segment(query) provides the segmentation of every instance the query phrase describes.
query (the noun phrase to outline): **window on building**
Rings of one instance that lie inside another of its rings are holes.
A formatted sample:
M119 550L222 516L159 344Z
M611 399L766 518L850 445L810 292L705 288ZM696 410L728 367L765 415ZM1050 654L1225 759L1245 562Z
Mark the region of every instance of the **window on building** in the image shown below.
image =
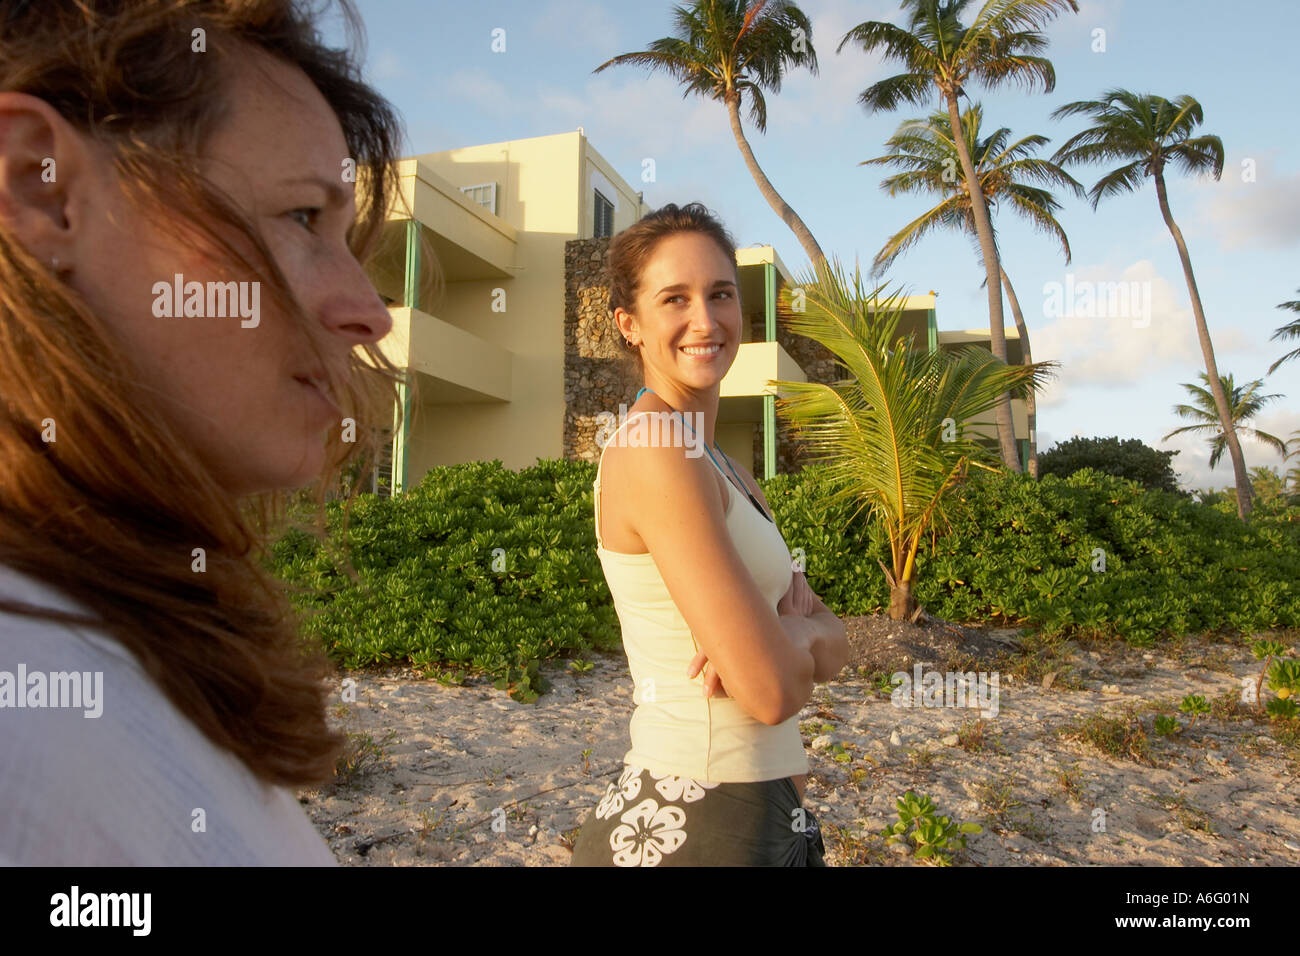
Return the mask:
M612 237L614 218L614 204L598 190L594 190L594 238Z
M497 184L494 182L461 187L461 191L472 201L487 209L490 213L497 214Z

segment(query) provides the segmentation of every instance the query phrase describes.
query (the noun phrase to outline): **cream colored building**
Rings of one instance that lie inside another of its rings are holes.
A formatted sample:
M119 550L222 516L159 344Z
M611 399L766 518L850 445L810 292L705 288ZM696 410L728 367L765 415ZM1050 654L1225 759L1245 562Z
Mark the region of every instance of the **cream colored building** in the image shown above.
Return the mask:
M511 469L560 456L563 409L563 253L566 240L620 231L649 211L641 197L578 132L462 148L408 158L398 163L402 194L414 219L393 219L370 274L390 306L395 328L384 344L387 356L416 375L418 402L407 401L410 413L405 428L394 439L393 481L397 490L415 483L433 466L499 457ZM434 268L422 259L420 237L433 249L443 283L442 294L434 299Z
M391 311L395 327L382 346L394 363L413 372L416 396L405 396L405 425L394 432L390 487L398 491L416 484L434 466L497 458L514 470L564 453L565 404L565 242L614 235L650 211L640 192L620 176L579 131L430 153L401 160L398 169L404 203L412 218L394 212L368 271ZM775 305L780 287L792 278L770 245L738 249L741 298L747 318L741 351L723 384L716 439L724 452L769 477L776 470L776 433L772 379L806 380L804 369L776 339ZM932 349L971 333L938 333L932 296L911 297L905 319ZM1017 415L1017 436L1025 435L1023 409ZM436 266L422 254L422 246L433 250ZM1008 330L1009 349L1019 340Z

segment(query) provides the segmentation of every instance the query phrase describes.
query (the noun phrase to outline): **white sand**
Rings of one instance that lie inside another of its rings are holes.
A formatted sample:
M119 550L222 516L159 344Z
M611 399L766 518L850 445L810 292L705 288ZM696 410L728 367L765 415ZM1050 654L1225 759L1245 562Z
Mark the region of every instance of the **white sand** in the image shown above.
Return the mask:
M1075 663L1085 671L1086 689L1043 688L1000 674L1000 714L987 722L987 739L1001 744L973 752L941 742L977 713L938 708L898 709L855 676L818 687L799 720L832 725L831 741L843 743L852 760L847 765L833 760L818 730L804 734L813 772L805 802L822 820L861 841L853 851L827 832L828 864L864 862L917 865L908 855L885 848L877 833L896 818L893 801L908 788L930 794L942 814L986 824L985 832L968 837L965 864L1294 865L1300 861L1300 816L1292 756L1273 739L1267 721L1198 719L1195 728L1172 739L1152 734L1150 714L1144 720L1158 767L1111 757L1054 732L1075 717L1119 711L1125 702L1176 701L1189 692L1212 699L1260 669L1247 650L1231 645L1205 645L1225 660L1231 674L1124 649L1099 657L1080 650ZM553 663L542 668L554 686L534 704L519 704L485 681L454 688L404 672L357 675L357 702L338 707L336 724L379 741L391 733L384 756L352 784L302 792L300 800L342 864L350 865L417 865L564 866L571 856L562 835L578 825L621 769L632 705L630 677L622 656L604 655L583 675ZM1062 770L1074 775L1076 801L1061 783ZM1104 811L1105 831L1093 831L1098 809Z

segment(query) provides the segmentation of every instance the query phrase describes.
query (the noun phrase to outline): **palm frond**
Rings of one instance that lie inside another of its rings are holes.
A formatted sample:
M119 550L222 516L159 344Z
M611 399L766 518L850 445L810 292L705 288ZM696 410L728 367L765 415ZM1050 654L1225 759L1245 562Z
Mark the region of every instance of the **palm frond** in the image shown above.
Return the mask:
M858 25L846 33L836 48L837 53L842 52L844 46L852 41L860 44L865 53L880 50L886 59L893 59L920 68L928 66L932 55L921 39L908 30L889 22L869 21Z
M1287 451L1288 445L1286 441L1272 434L1253 428L1243 428L1238 430L1243 432L1276 451L1285 458Z
M939 204L916 218L888 240L873 262L872 275L879 276L898 256L929 230L941 226L975 233L975 224L948 113L934 110L927 118L905 121L887 142L888 154L863 161L860 165L888 165L904 171L883 179L880 186L892 196L904 193L931 192L943 197ZM1057 237L1068 263L1071 257L1068 240L1054 214L1062 207L1050 191L1024 182L1032 181L1064 185L1078 193L1083 187L1059 166L1030 154L1034 148L1047 142L1046 137L1028 135L1009 148L1006 144L1011 132L1003 127L984 140L979 139L983 112L979 103L973 103L958 117L983 190L993 212L1004 198L1013 209L1029 218L1034 227Z
M1174 166L1190 174L1202 174L1208 172L1217 180L1221 177L1224 163L1224 149L1219 136L1206 135L1187 140L1167 153L1168 159Z
M930 232L940 228L951 228L955 220L962 217L961 198L954 195L943 201L906 225L886 242L873 262L872 275L879 275L889 268L897 258Z
M1191 174L1209 173L1217 180L1223 169L1223 146L1219 137L1208 134L1196 137L1189 135L1204 117L1198 101L1184 94L1170 100L1151 94L1139 94L1121 89L1110 89L1097 99L1068 103L1052 112L1055 119L1081 114L1091 117L1092 125L1068 139L1052 158L1061 164L1126 162L1106 175L1088 192L1094 208L1106 197L1137 190L1145 176L1159 172L1166 164Z
M1139 160L1112 171L1101 178L1088 192L1092 206L1095 210L1102 199L1125 192L1133 192L1138 190L1146 176L1145 163Z
M1300 340L1300 318L1278 328L1270 337L1270 341ZM1300 347L1285 354L1271 365L1267 371L1270 375L1280 366L1286 362L1300 357ZM1279 304L1278 308L1300 312L1300 299Z
M904 307L900 296L865 287L860 269L849 280L838 261L801 280L804 311L792 312L790 289L783 292L779 312L786 327L823 345L845 365L849 377L834 384L777 382L779 411L818 460L826 463L836 495L859 502L886 525L895 544L911 540L934 518L955 475L975 461L991 465L997 458L961 429L964 423L990 411L1008 389L1040 387L1056 363L1008 367L985 350L973 347L956 352L919 347L897 331ZM960 431L954 441L944 441L949 422Z
M597 74L612 66L619 65L633 65L649 67L652 72L660 69L679 81L694 81L701 72L710 76L715 76L707 65L696 60L674 53L657 50L649 50L617 55L609 59L592 71ZM686 45L673 38L666 38L655 43Z
M935 95L931 75L924 73L904 73L873 84L861 93L858 98L863 107L871 112L891 112L904 103L921 106L932 101Z

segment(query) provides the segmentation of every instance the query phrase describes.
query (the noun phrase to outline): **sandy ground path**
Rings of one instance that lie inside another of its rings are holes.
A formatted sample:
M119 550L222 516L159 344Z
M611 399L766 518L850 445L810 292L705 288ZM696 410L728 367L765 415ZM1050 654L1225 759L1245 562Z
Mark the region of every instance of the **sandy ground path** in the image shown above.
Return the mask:
M1277 741L1268 722L1241 714L1203 718L1175 738L1153 734L1151 704L1175 703L1190 692L1212 699L1240 689L1242 677L1258 675L1259 665L1241 645L1206 644L1177 653L1076 649L1071 680L1045 686L1000 672L998 715L980 723L974 709L896 706L863 674L819 686L799 717L812 770L806 801L823 823L830 865L918 865L907 852L885 846L878 831L896 819L895 799L910 788L930 795L941 814L984 825L956 860L959 865L1295 865L1300 862L1300 789L1294 781L1300 755L1294 741ZM553 687L534 704L520 704L485 681L451 687L404 672L356 675L356 701L336 706L332 719L367 751L353 780L301 793L299 799L341 863L362 866L420 865L565 866L574 830L621 770L632 706L632 683L622 656L597 655L592 669L581 675L554 663L542 668ZM1132 705L1146 729L1150 762L1109 755L1064 731L1085 719L1122 713Z

